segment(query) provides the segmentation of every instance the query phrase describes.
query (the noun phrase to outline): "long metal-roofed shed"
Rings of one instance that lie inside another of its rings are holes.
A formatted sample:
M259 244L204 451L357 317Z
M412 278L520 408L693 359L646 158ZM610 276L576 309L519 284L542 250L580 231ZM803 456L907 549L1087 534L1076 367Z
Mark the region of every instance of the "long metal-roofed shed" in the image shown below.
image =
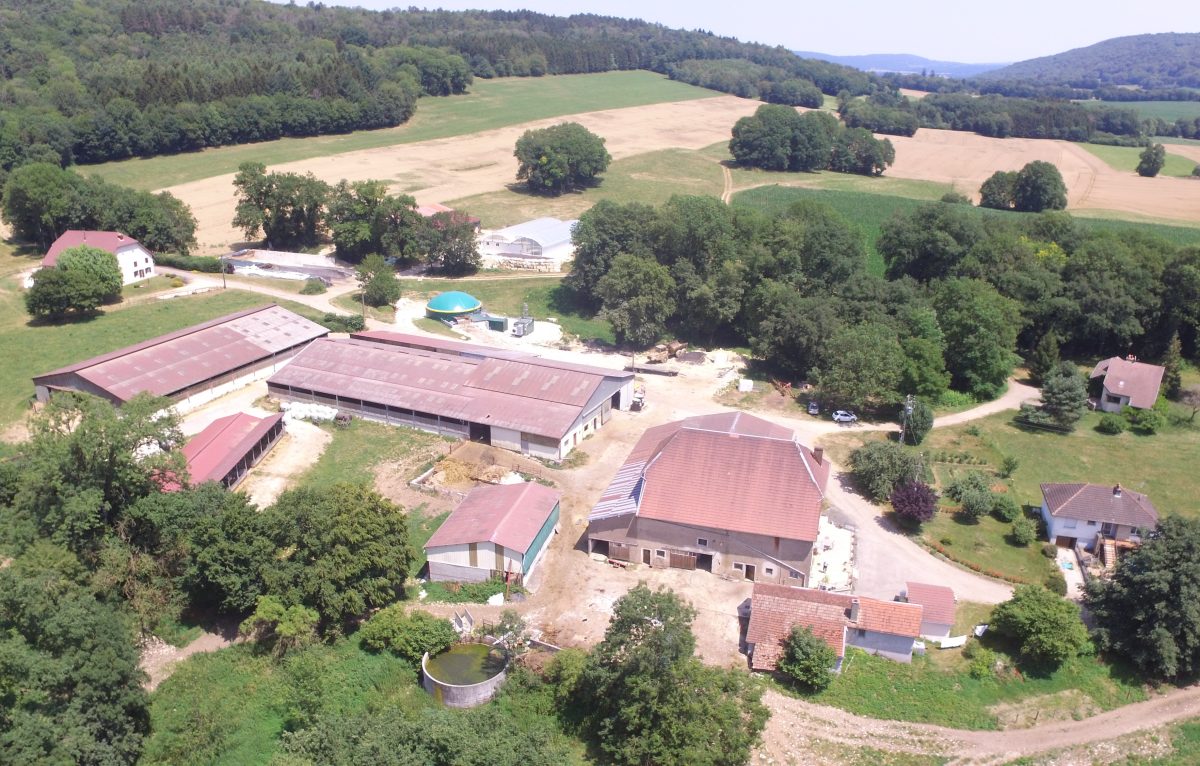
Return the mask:
M286 367L268 380L269 393L283 400L317 402L372 420L431 431L555 460L563 459L577 443L610 420L613 409L628 409L632 401L632 373L555 361L535 356L424 337L384 333L359 333L348 339L322 339L311 344Z
M141 392L172 398L182 410L197 406L278 370L305 345L328 334L326 328L277 305L271 305L235 313L155 338L34 377L35 392L39 401L46 401L54 391L78 391L102 397L119 406Z
M524 482L507 485L482 485L472 490L429 539L425 546L431 580L477 582L500 576L520 582L532 573L548 546L549 539L558 526L560 514L560 492L536 483Z
M572 237L576 220L562 220L551 217L543 217L484 233L478 240L480 254L486 267L523 268L546 271L559 271L565 262L573 258L574 252Z
M216 419L189 440L182 450L187 461L190 484L196 485L211 481L216 481L231 489L241 482L248 471L268 453L284 432L283 413L260 418L242 412Z

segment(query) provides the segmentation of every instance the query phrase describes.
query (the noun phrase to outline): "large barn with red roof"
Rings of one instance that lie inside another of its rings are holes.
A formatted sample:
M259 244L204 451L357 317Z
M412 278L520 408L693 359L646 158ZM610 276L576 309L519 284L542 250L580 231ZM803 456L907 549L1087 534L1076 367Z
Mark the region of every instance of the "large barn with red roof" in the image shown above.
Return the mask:
M314 340L328 334L328 329L277 305L269 305L228 315L95 357L33 377L37 400L46 401L55 391L76 391L100 396L118 405L143 392L173 399L182 410L195 407L278 370L302 348Z
M814 451L799 443L791 430L739 411L694 417L646 430L589 515L589 550L619 560L639 562L654 567L701 569L744 579L806 586L830 468L820 449Z
M633 373L548 359L523 351L500 349L425 336L382 331L356 333L349 339L323 339L308 346L295 360L268 380L269 393L282 400L316 402L362 417L390 424L413 427L554 460L562 460L580 442L610 420L614 409L628 409L632 400Z

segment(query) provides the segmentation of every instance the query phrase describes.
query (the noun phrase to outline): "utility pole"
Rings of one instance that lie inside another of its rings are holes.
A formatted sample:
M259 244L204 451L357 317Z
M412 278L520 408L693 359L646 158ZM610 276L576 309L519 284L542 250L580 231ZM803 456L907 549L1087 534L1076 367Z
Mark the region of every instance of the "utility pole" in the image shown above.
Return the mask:
M905 400L902 406L901 420L900 443L904 444L911 430L911 419L915 403L914 396L910 394L906 396Z

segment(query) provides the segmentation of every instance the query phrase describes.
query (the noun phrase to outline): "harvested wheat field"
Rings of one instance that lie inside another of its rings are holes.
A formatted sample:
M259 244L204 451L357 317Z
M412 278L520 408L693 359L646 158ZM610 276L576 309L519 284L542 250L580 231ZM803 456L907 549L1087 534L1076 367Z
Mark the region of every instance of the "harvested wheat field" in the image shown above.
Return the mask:
M999 170L1015 171L1034 160L1048 161L1058 167L1068 188L1068 210L1095 210L1116 211L1151 218L1178 221L1200 222L1200 184L1187 179L1165 177L1145 178L1116 170L1081 147L1065 141L1014 138L996 139L959 131L921 129L912 137L889 137L896 149L896 162L886 173L892 177L933 181L952 185L959 191L977 200L979 187L993 173Z
M751 114L761 103L731 96L720 97L592 112L549 119L461 136L352 152L271 166L272 171L311 173L326 181L379 179L392 181L392 191L411 194L421 203L441 202L501 189L514 182L517 166L513 153L515 142L525 130L547 127L565 121L576 121L606 139L606 146L615 159L668 148L699 149L727 139L735 120ZM199 253L223 252L240 239L241 233L232 227L235 205L232 173L167 188L190 207L198 220Z

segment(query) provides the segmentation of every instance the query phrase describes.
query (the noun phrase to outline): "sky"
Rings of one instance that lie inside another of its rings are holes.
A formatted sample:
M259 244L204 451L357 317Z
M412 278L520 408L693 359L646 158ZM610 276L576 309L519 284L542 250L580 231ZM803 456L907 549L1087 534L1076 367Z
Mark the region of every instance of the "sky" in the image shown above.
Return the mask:
M1126 0L957 0L909 0L840 2L804 0L494 0L443 0L431 6L451 10L482 8L488 10L526 9L557 15L587 12L644 20L687 29L700 29L743 40L838 55L881 53L909 53L935 60L971 63L1006 63L1063 52L1114 37L1155 32L1200 32L1200 16L1191 0L1137 3ZM358 6L375 9L416 6L420 3L391 0L323 0L328 5Z

